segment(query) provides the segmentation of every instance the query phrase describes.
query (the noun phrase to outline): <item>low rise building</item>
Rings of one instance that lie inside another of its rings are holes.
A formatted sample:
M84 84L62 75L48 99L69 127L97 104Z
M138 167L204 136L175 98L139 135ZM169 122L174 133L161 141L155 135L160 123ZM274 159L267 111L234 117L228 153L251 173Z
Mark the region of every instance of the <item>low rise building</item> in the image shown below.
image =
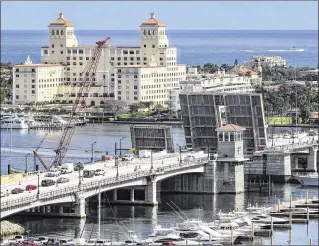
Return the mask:
M286 60L282 59L282 57L278 56L269 56L264 55L260 56L253 56L249 62L246 65L250 67L258 66L259 63L261 66L270 67L286 67Z

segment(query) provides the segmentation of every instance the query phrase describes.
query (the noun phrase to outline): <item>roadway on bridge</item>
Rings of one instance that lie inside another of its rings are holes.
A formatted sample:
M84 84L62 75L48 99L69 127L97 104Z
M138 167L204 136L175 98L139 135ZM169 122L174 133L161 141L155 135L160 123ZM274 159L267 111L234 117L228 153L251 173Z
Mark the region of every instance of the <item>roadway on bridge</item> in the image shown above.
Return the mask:
M85 165L85 170L92 170L101 169L105 171L105 176L95 176L91 178L82 178L81 184L84 184L92 181L93 180L102 180L108 178L116 177L117 173L117 169L115 166L115 160L111 160L107 161L95 163ZM15 188L22 188L24 191L27 185L38 185L38 175L33 175L24 179L21 184L17 184L1 185L1 191L5 191L8 190L10 196L6 197L2 197L0 201L7 201L35 194L39 191L35 190L30 192L26 191L22 193L18 194L11 194L11 190ZM151 169L151 158L135 158L131 161L119 161L119 175L133 174L136 171L143 171ZM171 164L175 164L179 162L179 153L166 154L162 153L153 153L153 164L154 170L162 166L166 166ZM64 174L60 176L69 178L69 182L47 187L40 186L40 193L44 191L53 191L60 188L64 188L73 185L79 184L79 172L76 171L69 174ZM192 155L196 158L208 156L202 152L188 152L186 153L182 153L182 160L188 157L186 156ZM57 180L59 177L45 177L46 172L40 174L40 184L43 179L48 179Z

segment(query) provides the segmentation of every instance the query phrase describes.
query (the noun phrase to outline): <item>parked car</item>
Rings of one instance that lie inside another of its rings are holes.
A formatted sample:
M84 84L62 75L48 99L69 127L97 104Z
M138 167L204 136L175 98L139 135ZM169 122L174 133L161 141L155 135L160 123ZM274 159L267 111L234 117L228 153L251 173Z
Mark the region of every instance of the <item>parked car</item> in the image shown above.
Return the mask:
M35 185L27 185L25 190L28 191L36 190L37 188L37 186Z
M51 186L55 184L55 181L50 179L45 179L41 181L41 185L44 186Z
M101 169L96 169L95 172L95 176L99 176L103 175L104 176L105 175L105 171Z
M84 170L83 173L83 177L86 178L91 178L95 176L95 170Z
M74 171L77 171L85 169L84 168L84 164L80 163L76 164L74 166Z
M40 244L47 245L48 243L49 238L47 237L39 237L38 240L42 243Z
M12 245L14 245L18 243L22 243L25 239L24 236L20 235L16 235L15 237L9 240L9 244Z
M11 191L12 194L17 194L25 192L24 191L24 190L20 188L16 188Z
M27 245L32 246L36 246L41 245L39 243L27 240L23 241L22 243L14 244L17 246L26 246Z
M61 178L58 178L56 182L59 183L66 183L70 181L69 178L63 177L59 177Z
M55 238L48 238L47 244L45 245L58 245L59 244L59 240Z
M47 173L46 176L47 177L56 177L60 176L61 172L59 171L51 171Z
M74 245L76 244L72 241L74 240L69 240L61 239L59 243L59 245Z

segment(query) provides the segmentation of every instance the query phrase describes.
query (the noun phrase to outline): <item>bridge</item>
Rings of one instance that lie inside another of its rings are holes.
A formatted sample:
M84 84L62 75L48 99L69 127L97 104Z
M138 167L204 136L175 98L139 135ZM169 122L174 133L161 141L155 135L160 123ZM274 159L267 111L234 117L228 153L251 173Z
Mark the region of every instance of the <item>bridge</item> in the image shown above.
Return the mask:
M61 176L70 178L70 182L48 187L40 187L36 190L15 195L11 194L7 197L1 198L1 219L14 214L27 211L32 212L39 212L44 216L56 213L62 216L77 217L85 217L85 207L86 199L101 193L122 188L127 188L139 186L144 187L145 193L145 200L142 204L153 205L157 204L156 196L157 190L156 184L160 181L175 176L190 173L204 173L206 164L208 163L208 156L202 152L190 152L186 153L163 154L161 153L153 154L153 158L138 158L125 162L121 162L116 167L114 160L85 165L85 169L102 169L106 171L105 176L95 176L91 178L84 178L75 172ZM3 190L10 190L17 187L25 188L27 184L35 184L45 177L45 172L31 178L27 178L18 185L13 184L0 187ZM64 204L72 204L71 210L67 206L67 210Z

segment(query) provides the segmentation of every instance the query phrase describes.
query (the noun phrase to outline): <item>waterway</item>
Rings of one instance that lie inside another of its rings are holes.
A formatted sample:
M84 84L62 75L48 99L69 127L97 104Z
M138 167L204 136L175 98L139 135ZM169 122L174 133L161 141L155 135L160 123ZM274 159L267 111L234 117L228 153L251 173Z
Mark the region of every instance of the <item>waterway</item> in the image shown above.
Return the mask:
M276 203L277 199L284 201L289 201L291 193L294 199L305 197L305 193L309 190L309 197L318 196L318 188L303 188L299 185L293 184L276 185L273 196L269 197L258 193L231 195L218 195L158 194L158 199L160 203L158 207L130 206L110 206L106 200L102 201L103 206L101 218L101 238L121 240L126 238L122 231L135 230L139 236L144 237L151 233L156 224L170 226L181 220L170 208L166 203L172 201L190 218L198 218L211 223L219 210L226 212L236 209L243 210L249 204L267 205ZM92 145L95 141L94 150L101 153L94 153L95 159L100 159L102 153L114 154L114 143L125 137L122 141L122 148L127 149L131 148L130 130L129 125L101 124L90 124L82 127L77 127L67 155L64 161L81 162L90 161ZM96 205L88 202L87 211L88 219L56 218L47 218L24 216L18 214L7 219L19 223L30 231L30 236L37 236L44 235L52 237L69 238L80 237L83 229L83 238L97 238L97 212ZM1 173L7 173L7 164L12 163L12 167L24 170L27 164L28 170L34 170L33 156L24 157L36 148L47 131L12 130L12 148L10 161L10 132L1 129ZM312 220L309 226L302 224L293 224L291 245L308 245L311 237L313 246L318 244L318 220ZM55 154L53 150L57 147L62 131L50 131L38 152L48 164L52 163ZM288 245L289 235L288 230L274 232L273 245ZM174 145L185 145L183 128L179 126L172 126ZM270 238L257 238L254 244L270 245ZM121 226L121 230L116 224L116 219Z
M171 201L181 208L184 213L190 218L198 218L204 221L209 222L213 221L217 212L221 210L227 212L237 209L242 212L248 204L268 205L276 203L278 199L288 202L292 193L293 199L304 197L307 190L309 193L309 197L318 196L318 190L315 188L303 188L295 184L287 184L283 185L276 185L274 191L273 196L264 195L257 193L231 195L227 194L219 195L201 195L179 194L158 194L160 203L158 207L138 206L110 206L107 200L102 201L103 207L101 211L101 238L117 240L126 240L124 232L131 230L136 231L137 235L144 238L151 233L155 225L157 224L167 227L182 221L172 210L166 203ZM87 209L88 217L84 219L60 218L43 218L17 215L10 218L9 219L20 224L30 231L30 236L36 236L45 235L50 237L69 238L80 237L83 229L82 238L97 238L98 234L97 218L97 210L95 205L89 203ZM309 225L301 224L293 224L292 231L291 245L309 245L310 237L312 240L312 245L318 245L318 220L312 220ZM289 235L289 230L276 230L273 237L273 245L288 245ZM256 237L254 244L263 245L270 245L271 242L269 237ZM117 226L116 219L121 228Z

